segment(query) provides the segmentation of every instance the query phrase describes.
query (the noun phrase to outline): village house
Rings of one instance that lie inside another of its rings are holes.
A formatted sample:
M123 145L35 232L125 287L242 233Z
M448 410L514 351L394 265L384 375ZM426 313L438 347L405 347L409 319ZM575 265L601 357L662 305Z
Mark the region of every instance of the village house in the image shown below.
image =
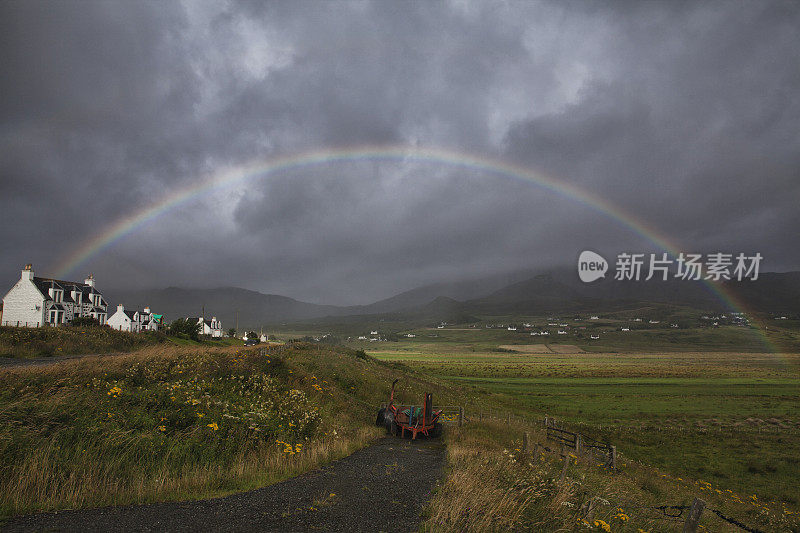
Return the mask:
M210 319L206 319L202 317L189 317L185 319L191 322L201 324L200 333L202 335L207 335L214 338L219 338L223 337L222 322L214 316Z
M108 319L107 323L112 329L137 333L143 331L157 331L163 317L163 315L156 315L152 313L149 307L145 307L142 311L125 310L123 305L119 304L115 313Z
M29 327L68 325L77 317L90 317L96 319L101 325L107 322L107 303L96 287L93 275L89 275L83 283L36 277L32 265L28 264L23 268L20 279L3 298L3 308L2 325L10 326Z

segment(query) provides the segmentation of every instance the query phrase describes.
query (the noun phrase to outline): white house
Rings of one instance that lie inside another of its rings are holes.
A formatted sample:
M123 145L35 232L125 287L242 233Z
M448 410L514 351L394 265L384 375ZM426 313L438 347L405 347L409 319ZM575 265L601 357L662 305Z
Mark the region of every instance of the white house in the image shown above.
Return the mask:
M53 326L71 323L77 317L90 317L95 319L101 324L105 324L107 317L107 303L96 288L94 279L91 273L83 283L35 277L32 265L28 263L22 271L20 280L10 289L3 299L3 310L2 325L27 327Z
M129 310L125 310L123 305L119 304L115 313L108 319L107 323L112 329L137 333L143 331L158 331L159 320L151 311L149 307L145 307L143 311Z
M112 329L120 331L134 332L135 333L141 331L141 324L139 312L135 311L125 310L123 304L119 304L117 307L117 311L108 319L107 323Z
M201 325L200 334L210 336L214 338L221 338L223 335L222 322L214 316L210 319L205 319L202 317L188 317L186 320L197 323Z

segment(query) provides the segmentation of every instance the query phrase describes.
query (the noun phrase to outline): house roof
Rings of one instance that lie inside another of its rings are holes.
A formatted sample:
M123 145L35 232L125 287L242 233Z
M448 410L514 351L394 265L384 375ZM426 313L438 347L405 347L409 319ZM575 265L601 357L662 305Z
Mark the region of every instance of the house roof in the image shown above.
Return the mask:
M132 320L134 320L134 315L136 312L137 311L133 311L125 310L123 311L128 318Z
M96 289L84 283L73 282L39 277L34 277L33 282L37 288L48 301L52 299L49 293L50 287L64 291L63 298L64 302L74 302L71 293L73 291L80 292L85 295L93 293L100 294L102 305L107 305L106 301L102 298L102 294Z

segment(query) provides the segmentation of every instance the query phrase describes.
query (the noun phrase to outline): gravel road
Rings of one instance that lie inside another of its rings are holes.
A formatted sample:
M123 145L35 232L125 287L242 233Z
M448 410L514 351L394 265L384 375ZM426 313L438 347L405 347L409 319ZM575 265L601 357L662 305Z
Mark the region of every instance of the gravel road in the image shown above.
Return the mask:
M305 531L391 532L418 530L422 508L429 500L435 485L441 474L445 459L445 450L440 440L424 440L410 441L387 437L378 443L319 469L286 481L257 490L204 501L166 503L39 514L15 518L4 524L0 530L9 532L26 531L136 531L140 532L169 531L191 532L198 531L278 531L282 532Z

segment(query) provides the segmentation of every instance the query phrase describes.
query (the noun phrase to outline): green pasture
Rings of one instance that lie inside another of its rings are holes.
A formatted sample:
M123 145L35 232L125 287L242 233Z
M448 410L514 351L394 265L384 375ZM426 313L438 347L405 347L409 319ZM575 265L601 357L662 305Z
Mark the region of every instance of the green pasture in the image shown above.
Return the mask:
M382 360L393 361L484 391L492 400L501 401L517 414L540 418L547 415L594 438L615 444L624 456L650 464L670 473L770 499L778 499L796 506L800 497L796 482L800 474L800 356L763 353L705 352L530 354L487 352L454 353L442 346L425 345L421 351L377 350L369 353Z

